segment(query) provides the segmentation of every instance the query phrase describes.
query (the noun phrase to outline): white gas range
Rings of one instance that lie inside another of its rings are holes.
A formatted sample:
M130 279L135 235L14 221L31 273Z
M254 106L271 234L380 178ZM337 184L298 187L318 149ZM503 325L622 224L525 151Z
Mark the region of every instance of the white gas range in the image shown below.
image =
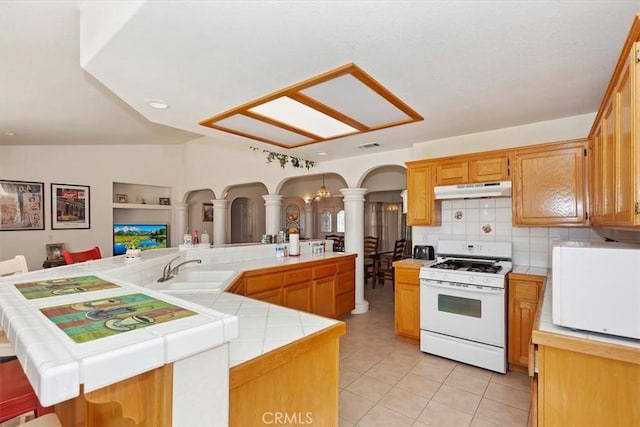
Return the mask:
M506 275L511 270L512 247L510 242L442 240L437 245L438 262L420 269L420 320L421 334L420 345L421 351L452 359L505 374L507 366L506 355Z

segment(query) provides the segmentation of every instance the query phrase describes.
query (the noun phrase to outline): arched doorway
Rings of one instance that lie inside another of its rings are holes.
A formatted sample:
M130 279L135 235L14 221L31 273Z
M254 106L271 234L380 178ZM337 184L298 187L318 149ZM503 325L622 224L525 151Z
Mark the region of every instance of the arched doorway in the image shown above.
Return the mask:
M231 210L231 243L247 243L259 241L254 235L254 201L245 197L239 197L232 201Z

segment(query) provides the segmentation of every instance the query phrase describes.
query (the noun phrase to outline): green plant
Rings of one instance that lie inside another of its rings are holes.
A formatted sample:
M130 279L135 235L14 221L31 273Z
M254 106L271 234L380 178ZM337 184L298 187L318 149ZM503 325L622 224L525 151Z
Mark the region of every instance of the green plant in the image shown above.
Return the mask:
M270 150L262 149L262 153L266 153L266 159L267 163L271 163L275 160L277 160L282 168L285 168L286 164L289 163L295 168L300 168L304 167L308 170L316 164L313 161L305 160L297 157L271 151ZM249 147L254 151L259 151L261 148L251 146L253 147Z
M135 238L133 238L125 244L126 249L130 250L139 249L140 242L139 239Z

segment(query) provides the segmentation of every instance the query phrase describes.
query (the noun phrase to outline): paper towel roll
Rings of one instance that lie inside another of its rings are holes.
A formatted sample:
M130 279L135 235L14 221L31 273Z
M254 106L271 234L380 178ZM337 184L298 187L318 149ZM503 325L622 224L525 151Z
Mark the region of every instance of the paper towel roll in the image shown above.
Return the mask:
M299 254L299 234L290 234L289 237L289 256L298 256Z

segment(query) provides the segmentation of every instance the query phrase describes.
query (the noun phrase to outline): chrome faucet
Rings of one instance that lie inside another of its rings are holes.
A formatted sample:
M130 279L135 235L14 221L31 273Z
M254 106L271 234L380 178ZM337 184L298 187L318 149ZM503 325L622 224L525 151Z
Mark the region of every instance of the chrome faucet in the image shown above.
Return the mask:
M179 268L184 265L190 263L196 263L200 264L202 261L201 259L197 259L187 260L179 264L172 268L172 263L181 258L179 256L169 261L163 268L163 273L162 277L157 280L159 282L163 282L173 278L175 274L179 273Z

